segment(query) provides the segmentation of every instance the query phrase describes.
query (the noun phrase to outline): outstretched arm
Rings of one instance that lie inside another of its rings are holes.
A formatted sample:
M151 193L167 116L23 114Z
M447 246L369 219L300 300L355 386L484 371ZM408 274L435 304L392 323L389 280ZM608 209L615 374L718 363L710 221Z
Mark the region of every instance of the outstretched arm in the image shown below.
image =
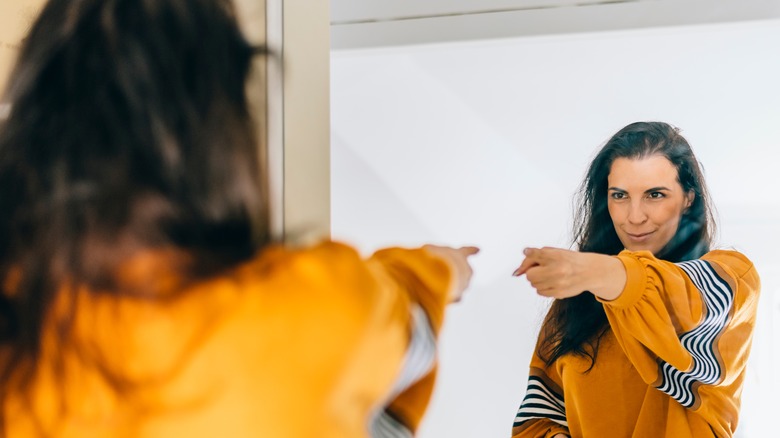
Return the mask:
M460 300L473 274L467 259L479 251L474 247L453 248L427 245L419 250L388 249L378 252L372 257L373 261L408 293L411 303L411 317L409 322L410 338L403 364L385 406L377 412L370 425L372 438L412 436L416 430L427 407L434 386L436 367L435 357L437 336L443 320L444 306ZM439 275L431 275L424 267L428 264L443 264L449 272L448 281L442 285Z
M540 295L556 298L569 298L580 294L585 291L589 291L602 300L611 301L620 296L626 283L626 271L624 265L617 258L595 253L578 252L564 249L544 247L546 248L526 248L524 252L525 258L518 269L514 272L515 276L525 275L528 280Z

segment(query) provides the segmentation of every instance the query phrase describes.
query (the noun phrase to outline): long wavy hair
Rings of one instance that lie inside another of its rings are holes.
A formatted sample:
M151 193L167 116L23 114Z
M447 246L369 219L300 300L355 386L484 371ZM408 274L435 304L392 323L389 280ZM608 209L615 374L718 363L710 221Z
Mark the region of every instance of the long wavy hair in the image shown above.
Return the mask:
M676 128L661 122L635 122L623 128L610 138L597 154L591 163L578 193L573 233L575 244L579 251L615 255L624 249L615 230L607 208L608 194L608 177L613 162L618 158L640 159L657 154L668 159L677 169L678 181L685 192L693 192L695 196L692 204L683 215L675 235L655 256L668 261L677 262L699 258L709 251L715 226L708 193L700 166L689 144ZM589 358L592 367L597 357L599 340L609 327L603 307L589 291L574 297L554 301L545 319L538 354L549 365L562 356L570 353Z
M167 249L186 255L187 262L179 267L188 278L212 276L249 258L270 241L265 176L259 157L259 147L245 92L253 55L258 52L242 37L230 0L50 0L44 7L24 43L3 99L12 105L6 119L0 122L0 346L3 352L0 369L0 390L5 398L9 376L32 375L40 353L43 320L65 285L84 285L102 293L123 293L114 277L119 265L140 251Z

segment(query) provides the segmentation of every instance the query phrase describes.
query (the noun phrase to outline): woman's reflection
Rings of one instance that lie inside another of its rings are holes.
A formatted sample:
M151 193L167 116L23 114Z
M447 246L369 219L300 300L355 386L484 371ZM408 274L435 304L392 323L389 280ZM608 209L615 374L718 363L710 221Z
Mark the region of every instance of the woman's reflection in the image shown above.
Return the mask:
M736 251L710 250L713 223L706 186L696 157L678 130L662 122L638 122L624 127L608 141L592 162L582 187L574 240L579 251L551 248L528 248L516 275L524 275L539 294L556 298L545 319L530 366L527 391L514 422L513 437L671 437L732 436L737 425L741 394L758 304L759 277L750 260Z

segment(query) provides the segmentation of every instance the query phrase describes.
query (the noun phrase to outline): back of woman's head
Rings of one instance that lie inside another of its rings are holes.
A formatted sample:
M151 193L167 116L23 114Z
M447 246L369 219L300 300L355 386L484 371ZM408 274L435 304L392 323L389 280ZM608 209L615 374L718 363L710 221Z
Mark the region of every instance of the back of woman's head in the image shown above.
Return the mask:
M575 223L575 242L582 251L616 254L624 248L615 231L607 208L608 178L612 164L617 158L640 159L655 155L666 157L677 168L678 180L684 192L694 192L693 204L685 211L674 238L656 256L674 262L698 258L709 250L714 225L707 188L698 162L689 144L676 128L661 122L637 122L624 127L609 139L591 163L581 189L579 206Z
M240 33L229 0L51 0L46 4L24 43L4 97L11 105L10 113L0 127L0 286L0 337L13 339L20 347L35 350L42 316L63 281L106 287L117 264L136 251L169 247L192 256L192 270L206 275L245 259L269 239L263 178L259 173L257 147L244 91L253 51Z

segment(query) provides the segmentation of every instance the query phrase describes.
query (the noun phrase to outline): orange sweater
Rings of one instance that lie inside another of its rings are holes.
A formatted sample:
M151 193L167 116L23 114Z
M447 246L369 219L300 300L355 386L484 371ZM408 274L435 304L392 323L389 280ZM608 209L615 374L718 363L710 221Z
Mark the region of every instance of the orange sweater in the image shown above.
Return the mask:
M45 326L41 363L26 393L11 392L4 403L5 436L112 437L327 437L337 438L368 437L368 429L416 429L433 387L435 336L441 324L452 274L447 263L423 250L387 249L363 261L352 248L329 242L311 249L294 251L278 247L268 248L253 260L220 277L179 290L167 281L157 257L140 257L127 272L131 282L148 282L169 293L164 299L123 298L80 290L74 300L61 299ZM74 315L74 332L63 345L54 335L56 321L70 313Z
M532 360L527 392L514 420L513 437L551 437L558 433L573 437L691 438L709 436L732 437L737 425L741 394L754 326L760 285L759 277L751 262L740 253L732 251L712 251L698 260L674 264L654 258L651 253L622 251L617 257L626 265L627 283L621 296L604 304L610 328L599 343L597 360L591 371L585 373L591 362L585 358L566 355L549 367L535 354Z

